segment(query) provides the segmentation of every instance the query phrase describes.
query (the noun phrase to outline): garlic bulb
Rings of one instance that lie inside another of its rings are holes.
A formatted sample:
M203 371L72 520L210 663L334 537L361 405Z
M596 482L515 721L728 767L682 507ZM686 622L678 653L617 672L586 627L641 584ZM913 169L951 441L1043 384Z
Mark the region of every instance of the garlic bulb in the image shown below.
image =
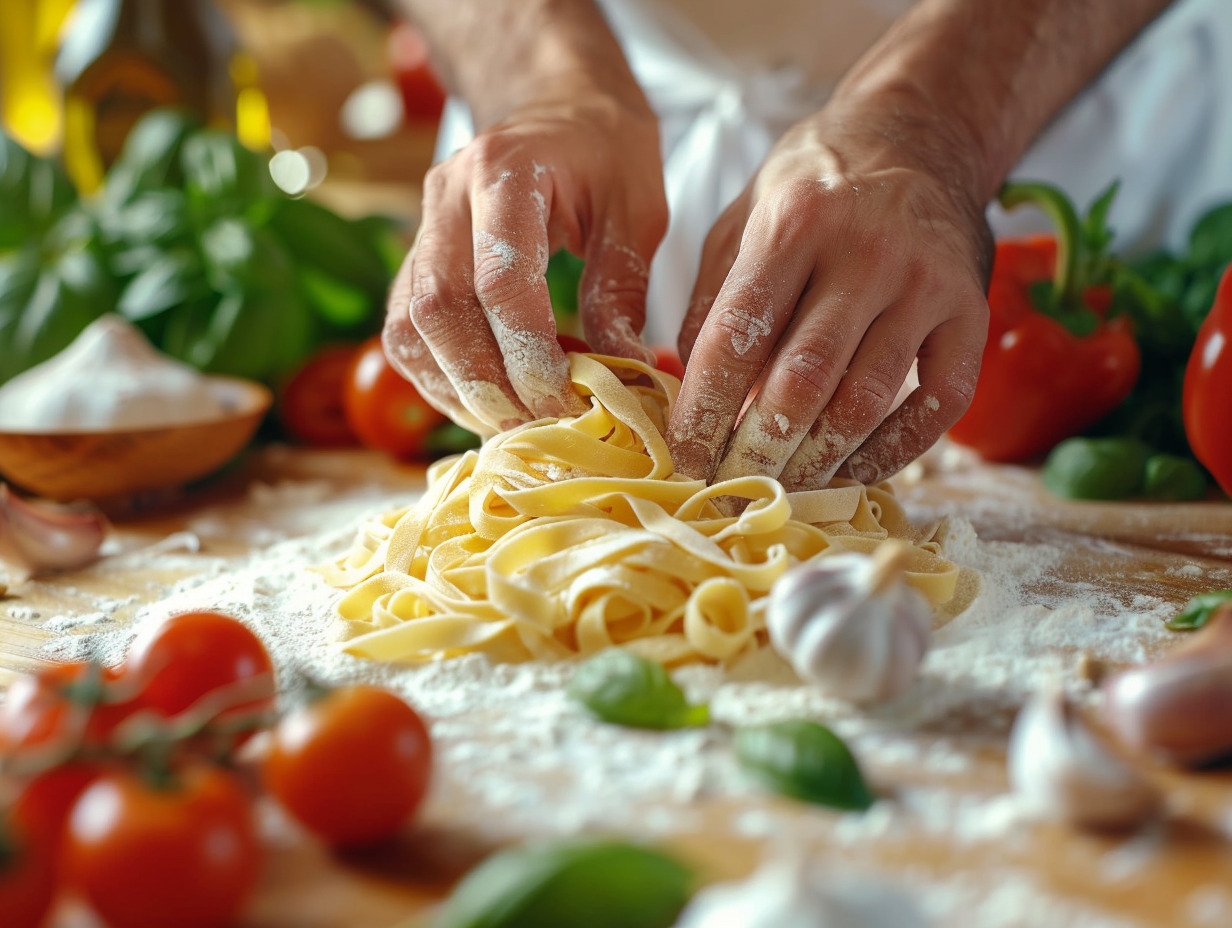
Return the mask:
M859 703L893 698L907 690L928 647L933 613L927 600L904 581L903 573L909 546L900 541L886 541L870 556L854 552L838 554L798 567L781 577L771 590L766 613L766 623L772 645L804 679L817 683L827 694Z
M1180 764L1198 764L1232 752L1232 603L1218 608L1193 637L1158 661L1120 672L1104 682L1105 716L1116 735L1128 745Z
M745 881L712 885L699 891L678 919L675 928L816 928L820 926L842 926L846 928L925 928L926 923L913 902L897 890L862 879L823 877L821 869L798 857L771 860Z
M1036 694L1018 714L1010 736L1007 761L1010 781L1014 790L1036 812L1087 828L1127 828L1144 822L1160 809L1161 795L1154 785L1102 740L1060 691L1048 690Z
M106 533L106 521L97 510L62 507L24 500L12 493L6 485L0 483L0 560L7 561L31 573L81 567L96 560Z
M104 315L87 326L70 345L52 358L27 370L0 387L0 429L18 432L92 431L122 428L142 428L205 420L223 415L227 411L207 378L193 368L158 351L136 327L118 315Z

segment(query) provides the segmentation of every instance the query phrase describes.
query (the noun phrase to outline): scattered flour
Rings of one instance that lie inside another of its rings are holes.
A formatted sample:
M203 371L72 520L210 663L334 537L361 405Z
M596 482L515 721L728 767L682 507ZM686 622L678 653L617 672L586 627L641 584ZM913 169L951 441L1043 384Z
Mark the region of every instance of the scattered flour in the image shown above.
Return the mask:
M966 789L977 773L1003 779L1003 745L1017 707L1040 683L1061 679L1080 701L1098 698L1073 670L1082 653L1113 663L1139 661L1168 635L1161 623L1168 604L1142 596L1124 602L1082 580L1063 580L1060 569L1071 552L1059 543L982 540L964 519L949 520L945 553L979 581L978 593L967 608L937 631L916 687L898 701L862 712L799 683L785 662L766 649L728 669L692 665L674 673L691 698L710 701L715 724L703 730L640 732L596 723L563 695L572 664L493 665L479 655L414 667L378 665L346 655L335 641L331 612L339 594L306 568L342 554L365 517L412 501L374 485L339 495L328 480L254 486L242 515L233 506L205 510L180 534L157 546L115 555L131 567L143 558L168 570L191 565L191 574L166 583L150 605L135 608L133 624L112 622L116 604L42 620L55 632L48 656L120 662L137 627L185 609L223 609L251 624L269 646L287 687L306 674L324 682L373 681L398 689L430 720L439 764L432 800L449 810L449 820L500 840L598 829L665 835L696 833L726 815L730 834L809 849L840 866L861 861L874 867L884 846L943 847L966 863L898 866L892 874L937 924L979 928L1131 928L1139 922L1100 915L1041 882L1021 855L1031 825L1012 794ZM758 801L762 794L738 770L730 745L732 725L803 715L826 722L848 741L882 798L868 813L838 813L789 803ZM1104 881L1133 880L1148 870L1158 842L1148 837L1101 858L1098 846L1076 851ZM1232 901L1219 886L1196 890L1178 909L1176 927L1227 924ZM228 557L222 542L239 538L255 546L251 553ZM34 624L41 616L11 604L8 615Z

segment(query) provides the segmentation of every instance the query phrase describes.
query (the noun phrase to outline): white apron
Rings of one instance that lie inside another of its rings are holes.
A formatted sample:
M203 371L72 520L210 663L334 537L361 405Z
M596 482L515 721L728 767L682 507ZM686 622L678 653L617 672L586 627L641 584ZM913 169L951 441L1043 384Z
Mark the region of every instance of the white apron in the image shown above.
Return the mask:
M820 107L843 73L911 2L906 0L600 0L606 14L660 120L670 221L668 231L651 267L646 336L650 343L674 344L692 287L704 238L721 211L739 194L778 136L794 122ZM1016 178L1049 181L1066 189L1082 210L1116 177L1123 181L1109 218L1119 248L1133 252L1161 245L1180 248L1196 216L1213 204L1232 199L1232 0L1178 0L1057 117L1011 173ZM474 133L466 106L450 100L437 141L438 161L468 142ZM1047 229L1045 219L1030 210L1007 214L994 205L988 216L998 236Z

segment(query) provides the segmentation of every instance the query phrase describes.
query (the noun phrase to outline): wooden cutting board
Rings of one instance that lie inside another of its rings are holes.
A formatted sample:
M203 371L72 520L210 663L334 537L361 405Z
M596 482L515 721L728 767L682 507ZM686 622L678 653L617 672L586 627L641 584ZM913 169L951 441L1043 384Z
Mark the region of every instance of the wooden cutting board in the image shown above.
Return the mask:
M744 877L781 837L754 826L760 816L779 816L798 843L822 864L861 868L915 885L943 887L953 911L970 914L948 923L995 927L1025 924L1056 907L1050 926L1142 925L1176 928L1232 924L1232 775L1218 770L1192 774L1153 768L1152 776L1169 788L1174 814L1149 832L1127 835L1087 835L1053 823L995 827L989 836L938 821L925 810L904 822L887 821L882 835L867 821L854 841L840 817L773 798L701 797L690 801L689 827L677 827L662 837L708 879ZM895 481L897 491L917 520L954 515L971 522L982 540L1062 540L1071 552L1060 572L1128 600L1138 594L1179 604L1218 581L1232 587L1232 504L1221 500L1187 504L1082 504L1057 501L1045 493L1032 469L984 466L949 449L939 449ZM265 819L270 849L260 890L243 923L248 928L377 928L400 925L444 895L457 877L498 844L521 837L486 828L473 808L434 798L415 826L393 847L344 859L330 854L268 810ZM324 482L333 500L380 490L413 492L423 484L423 469L399 467L370 452L298 452L270 449L254 454L225 478L142 511L114 514L113 547L124 551L174 538L206 506L223 520L208 554L243 557L251 544L226 532L227 518L240 525L251 517L252 488L280 480ZM111 617L120 624L193 572L191 553L174 570L102 564L88 570L16 585L0 604L0 668L10 673L39 665L52 617L88 613L99 599L124 603ZM951 803L986 802L1005 793L1004 742L1013 707L1004 712L954 719L952 731L904 731L904 743L919 753L940 738L963 755L952 770L897 770L897 784L928 787ZM57 914L56 928L91 924L87 914L69 903ZM648 810L630 809L634 826ZM313 521L300 512L306 532Z

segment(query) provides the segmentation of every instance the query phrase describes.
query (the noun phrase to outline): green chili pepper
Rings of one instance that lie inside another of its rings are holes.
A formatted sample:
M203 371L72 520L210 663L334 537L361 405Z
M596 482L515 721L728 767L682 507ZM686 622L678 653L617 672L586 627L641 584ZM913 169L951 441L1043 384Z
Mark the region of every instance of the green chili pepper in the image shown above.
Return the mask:
M688 900L692 882L691 871L672 857L632 844L617 842L574 841L544 844L500 852L486 860L463 879L432 923L432 928L640 928L669 928Z
M740 729L736 734L735 745L737 756L744 768L763 785L778 793L812 803L848 810L865 810L875 802L854 757L844 742L828 728L807 720L785 720L779 722Z
M1199 594L1191 598L1177 615L1167 621L1167 627L1174 630L1195 630L1205 625L1213 613L1222 605L1232 601L1232 590L1219 590Z
M661 665L621 649L613 648L598 654L580 666L568 686L568 693L603 721L633 727L653 729L670 729L706 725L710 719L707 705L691 705Z
M1150 456L1150 447L1134 438L1089 438L1075 437L1061 442L1053 448L1045 461L1041 476L1046 487L1056 495L1069 498L1093 500L1117 500L1138 494L1143 488L1146 461Z

